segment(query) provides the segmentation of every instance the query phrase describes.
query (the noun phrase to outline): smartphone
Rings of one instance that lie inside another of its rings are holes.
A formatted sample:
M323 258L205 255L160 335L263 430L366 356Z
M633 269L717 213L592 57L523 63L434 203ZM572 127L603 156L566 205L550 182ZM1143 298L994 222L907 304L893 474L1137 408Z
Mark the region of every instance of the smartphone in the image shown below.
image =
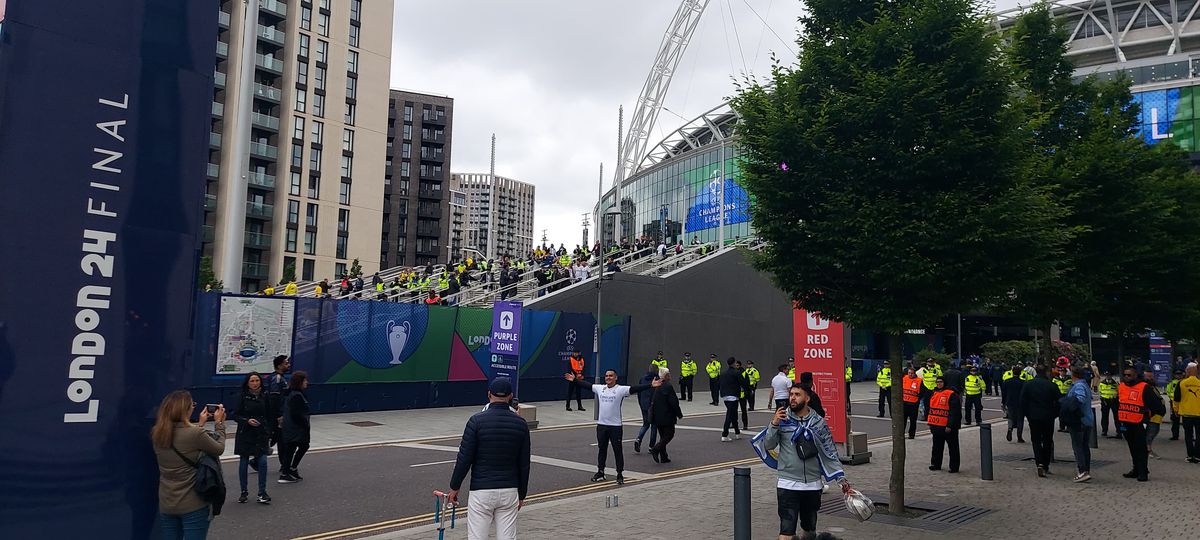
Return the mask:
M216 412L216 411L220 406L220 404L206 404L206 409L209 414L212 414Z

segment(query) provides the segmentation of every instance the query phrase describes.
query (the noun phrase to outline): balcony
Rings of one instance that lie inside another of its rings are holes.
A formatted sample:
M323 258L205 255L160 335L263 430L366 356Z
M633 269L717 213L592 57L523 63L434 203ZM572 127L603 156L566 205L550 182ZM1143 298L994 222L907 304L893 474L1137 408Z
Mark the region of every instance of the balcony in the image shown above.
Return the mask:
M229 44L224 42L218 41L216 45L216 52L218 57L224 58L228 57L229 48Z
M204 210L209 211L215 211L217 207L217 195L207 194L206 193L205 198Z
M261 25L257 25L257 31L256 33L258 37L270 43L280 46L285 46L285 33L273 27L266 26L259 24Z
M264 203L247 202L247 217L258 219L272 219L273 215L273 205Z
M275 186L276 176L254 171L249 171L247 177L249 185L269 190L273 190Z
M443 126L447 123L444 115L440 117L432 114L427 117L424 115L422 115L422 124L443 125Z
M215 149L221 147L222 139L222 135L214 132L210 132L210 147Z
M441 190L423 189L418 189L418 196L421 198L435 199L439 200L443 198Z
M219 164L207 163L207 176L211 179L217 179L219 176L219 171L220 167Z
M284 67L282 61L271 56L267 56L260 54L256 54L256 65L261 68L279 75L282 75Z
M271 145L266 143L256 142L250 142L250 151L252 156L274 160L277 159L278 151L277 147Z
M245 279L265 279L268 277L269 269L269 265L265 263L254 263L248 262L243 264L243 273L242 277Z
M212 115L216 117L223 117L224 108L224 104L219 102L212 102Z
M271 245L271 235L264 233L247 232L245 234L245 247L256 249L270 249Z
M275 117L268 114L258 113L252 113L251 116L252 124L255 126L278 132L280 121L279 117Z
M277 0L262 0L259 5L260 6L260 10L269 12L280 17L286 17L287 13L287 5Z
M418 217L439 219L441 216L441 211L440 207L436 206L418 205Z
M202 242L209 243L213 243L215 236L215 230L214 226L208 225L202 225Z
M214 83L216 87L220 88L224 88L226 85L226 74L218 71L214 71Z
M277 103L281 102L282 90L259 83L254 83L253 88L255 97L265 99Z
M219 11L218 22L220 27L225 29L229 29L231 17L230 13L223 11Z

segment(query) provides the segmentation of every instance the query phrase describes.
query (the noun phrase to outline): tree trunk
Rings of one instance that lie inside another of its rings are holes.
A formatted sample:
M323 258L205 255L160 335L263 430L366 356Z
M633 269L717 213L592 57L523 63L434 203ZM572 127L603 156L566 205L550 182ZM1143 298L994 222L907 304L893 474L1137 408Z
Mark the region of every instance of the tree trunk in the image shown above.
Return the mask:
M1045 326L1045 333L1041 343L1042 353L1041 362L1048 367L1056 365L1055 364L1056 359L1053 346L1053 338L1051 335L1055 325L1051 322Z
M1116 373L1119 379L1121 371L1125 368L1124 331L1121 331L1116 332L1117 350L1116 360L1111 369Z
M905 506L904 489L906 450L905 427L903 408L902 379L904 371L902 364L902 342L903 336L899 334L891 334L889 338L889 358L892 369L892 405L891 424L892 440L891 473L889 487L889 514L897 516L904 514Z

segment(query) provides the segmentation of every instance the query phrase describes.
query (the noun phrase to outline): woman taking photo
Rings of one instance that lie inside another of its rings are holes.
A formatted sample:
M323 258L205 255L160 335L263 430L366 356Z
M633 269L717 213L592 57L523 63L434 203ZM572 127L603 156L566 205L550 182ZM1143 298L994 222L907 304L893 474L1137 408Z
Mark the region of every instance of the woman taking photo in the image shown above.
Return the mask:
M237 503L245 503L248 498L247 480L248 466L252 466L258 473L258 490L257 503L269 504L271 499L266 490L266 480L269 449L269 419L275 418L263 387L261 376L257 373L250 373L243 382L240 399L233 418L238 424L235 441L234 453L239 456L238 478L242 489Z
M211 414L206 406L200 410L198 426L188 421L196 405L187 391L177 389L163 399L158 410L156 422L152 429L151 437L160 474L159 485L159 525L165 540L198 540L206 537L209 525L209 506L194 490L195 466L185 460L184 455L194 461L202 452L217 458L224 452L226 430L225 423L226 414L223 406L217 406ZM203 427L211 417L214 421L215 433L207 432Z
M278 483L293 483L303 479L298 472L298 466L309 447L310 437L309 404L304 392L308 386L306 371L296 371L289 381L289 393L285 404L283 417L282 440L280 446L281 469Z

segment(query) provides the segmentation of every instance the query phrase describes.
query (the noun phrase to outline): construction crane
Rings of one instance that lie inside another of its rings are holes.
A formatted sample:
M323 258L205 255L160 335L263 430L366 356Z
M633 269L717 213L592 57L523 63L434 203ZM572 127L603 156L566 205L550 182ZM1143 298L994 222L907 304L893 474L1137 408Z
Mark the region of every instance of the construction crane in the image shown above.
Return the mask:
M707 5L710 0L683 0L665 33L655 60L642 89L627 132L618 149L619 159L614 175L613 185L618 186L627 176L631 175L646 150L650 133L661 110L673 75Z

